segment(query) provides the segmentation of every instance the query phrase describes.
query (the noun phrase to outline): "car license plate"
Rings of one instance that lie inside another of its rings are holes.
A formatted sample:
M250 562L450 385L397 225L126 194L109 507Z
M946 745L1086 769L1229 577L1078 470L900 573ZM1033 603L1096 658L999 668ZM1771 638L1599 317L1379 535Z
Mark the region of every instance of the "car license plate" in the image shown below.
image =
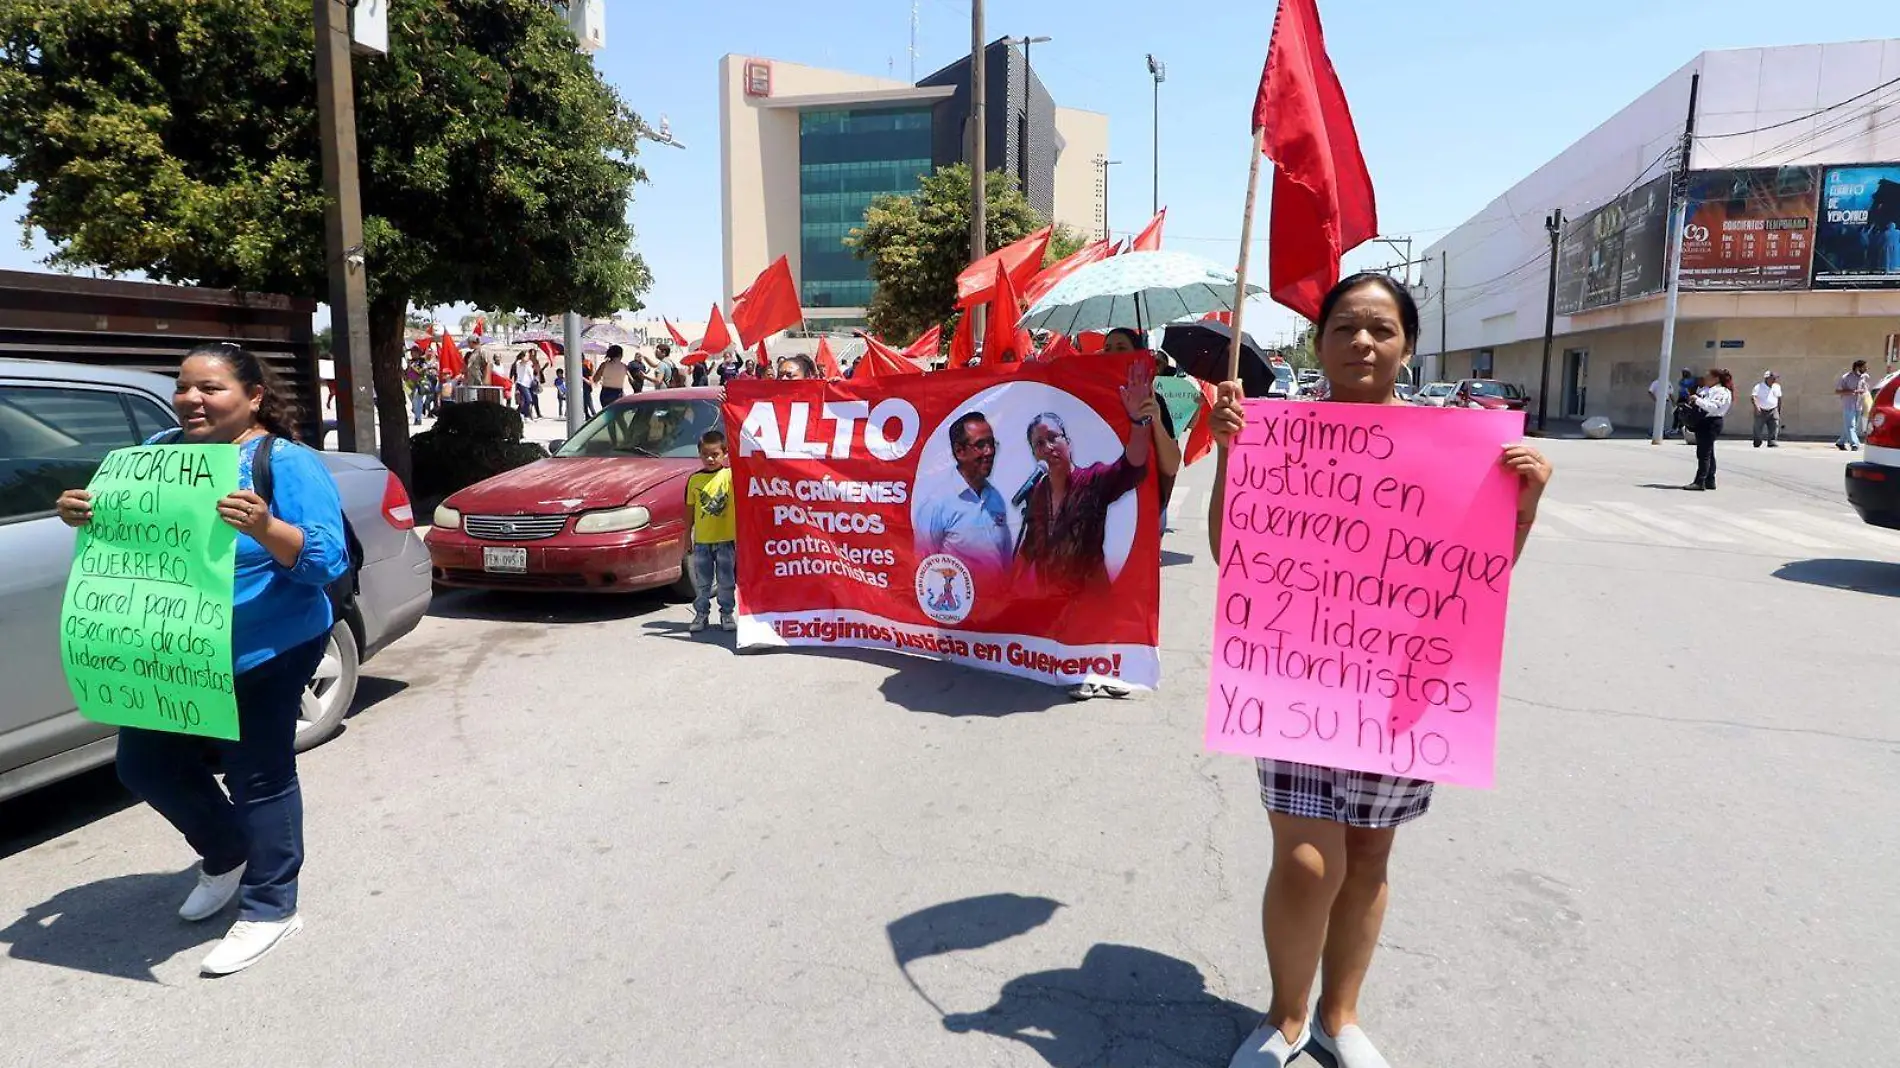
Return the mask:
M505 548L483 547L483 560L484 570L490 572L523 573L527 572L527 550L523 548Z

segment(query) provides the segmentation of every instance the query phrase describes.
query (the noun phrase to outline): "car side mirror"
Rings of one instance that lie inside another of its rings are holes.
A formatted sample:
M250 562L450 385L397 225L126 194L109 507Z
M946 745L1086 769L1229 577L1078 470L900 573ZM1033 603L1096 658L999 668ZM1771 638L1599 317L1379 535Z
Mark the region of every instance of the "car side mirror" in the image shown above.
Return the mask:
M567 442L567 438L556 438L549 441L547 445L548 450L551 455L558 452Z

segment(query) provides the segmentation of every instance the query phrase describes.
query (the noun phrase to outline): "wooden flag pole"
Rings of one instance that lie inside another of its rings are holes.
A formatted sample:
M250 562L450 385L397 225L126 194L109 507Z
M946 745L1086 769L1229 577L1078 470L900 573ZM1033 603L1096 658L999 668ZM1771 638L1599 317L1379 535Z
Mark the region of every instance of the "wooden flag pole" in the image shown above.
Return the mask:
M1252 152L1242 226L1232 313L1232 335L1229 352L1227 381L1239 380L1248 268L1257 191L1264 148L1264 129L1256 127L1252 137Z

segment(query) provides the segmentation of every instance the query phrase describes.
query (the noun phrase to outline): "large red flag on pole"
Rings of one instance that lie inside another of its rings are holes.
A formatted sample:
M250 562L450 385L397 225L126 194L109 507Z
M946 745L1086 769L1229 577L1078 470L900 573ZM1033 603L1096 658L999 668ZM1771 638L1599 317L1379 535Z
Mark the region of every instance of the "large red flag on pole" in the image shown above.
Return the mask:
M976 354L976 343L974 333L974 312L966 308L961 315L954 332L945 369L953 369L968 366Z
M1162 236L1166 218L1167 209L1164 207L1155 215L1147 226L1134 238L1129 251L1157 251L1162 249Z
M664 316L662 322L677 347L682 350L689 350L692 346L684 337Z
M904 356L914 359L934 359L937 355L941 340L942 327L940 323L932 326L901 351Z
M1338 280L1341 255L1377 235L1375 193L1361 151L1346 97L1325 48L1316 0L1281 0L1251 120L1260 148L1275 164L1269 244L1269 290L1274 300L1315 321L1324 295Z
M803 322L802 310L786 256L782 256L760 274L753 284L733 300L731 320L743 343L759 342L779 331L798 326Z
M1114 253L1114 244L1110 240L1102 239L1084 246L1069 256L1050 265L1037 274L1022 288L1020 296L1026 306L1032 306L1064 279L1081 267L1111 257Z
M1010 276L1005 272L999 275L988 308L983 353L984 366L994 367L1002 364L1021 361L1029 352L1028 333L1017 328L1022 314Z
M923 373L924 368L904 354L865 332L858 330L858 336L863 339L867 347L865 352L859 359L853 371L853 378L872 378Z
M978 260L964 269L957 278L957 305L965 308L987 301L992 297L999 275L1007 273L1014 289L1020 292L1042 267L1042 261L1053 232L1053 227L1045 227Z

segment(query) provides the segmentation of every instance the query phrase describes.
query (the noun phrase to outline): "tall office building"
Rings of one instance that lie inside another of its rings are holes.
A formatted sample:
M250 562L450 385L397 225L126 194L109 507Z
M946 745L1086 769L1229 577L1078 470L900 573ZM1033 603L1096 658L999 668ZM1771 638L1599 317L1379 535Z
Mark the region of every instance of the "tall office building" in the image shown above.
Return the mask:
M780 255L788 255L808 318L816 329L842 329L861 323L874 289L865 264L843 242L877 195L914 192L933 169L967 160L971 76L968 56L913 83L728 54L720 61L724 289L729 298ZM1100 232L1102 212L1096 162L1107 152L1107 116L1056 106L1018 49L998 41L985 53L988 106L985 143L988 168L1015 174L1036 210L1083 233Z

